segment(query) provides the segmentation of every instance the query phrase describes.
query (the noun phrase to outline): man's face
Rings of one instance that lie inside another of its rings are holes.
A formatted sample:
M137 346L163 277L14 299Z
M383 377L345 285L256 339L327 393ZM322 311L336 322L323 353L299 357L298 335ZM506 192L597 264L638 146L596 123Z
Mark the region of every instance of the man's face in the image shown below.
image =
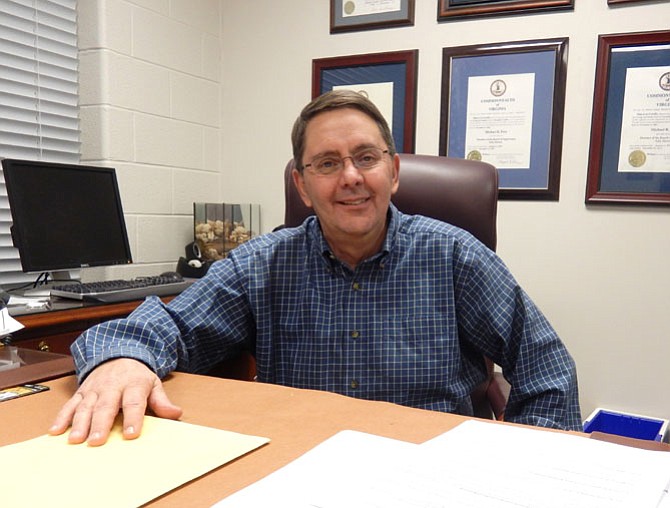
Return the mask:
M391 197L398 188L399 157L392 157L385 153L378 165L371 169L358 170L349 158L344 159L344 166L340 171L330 175L317 174L312 168L306 167L301 175L297 170L292 174L298 190L305 204L312 207L319 218L322 230L330 246L337 252L339 246L354 243L361 246L367 242L372 249L380 248L386 231L386 216ZM367 115L356 109L345 108L321 113L309 122L306 129L303 163L308 164L316 157L327 155L342 158L358 153L363 149L373 147L387 150L377 124Z

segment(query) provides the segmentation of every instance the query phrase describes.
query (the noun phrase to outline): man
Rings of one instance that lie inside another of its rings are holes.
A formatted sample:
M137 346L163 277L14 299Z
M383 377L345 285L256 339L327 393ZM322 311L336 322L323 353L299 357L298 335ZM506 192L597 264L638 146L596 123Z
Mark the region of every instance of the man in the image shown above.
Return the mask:
M258 381L332 391L351 396L386 401L427 409L472 414L470 393L486 376L482 354L500 364L512 387L505 417L510 421L567 429L581 428L574 362L552 328L496 255L465 231L435 220L402 214L389 202L399 185L399 161L388 126L374 104L355 92L328 92L305 106L291 133L297 169L292 174L301 197L317 214L300 226L257 237L234 250L228 258L212 265L207 275L167 305L151 297L126 319L100 325L84 333L72 347L82 385L61 410L49 432L60 435L72 424L69 441L104 444L119 408L123 411L124 436L138 437L147 405L158 417L179 418L182 410L169 402L159 379L175 369L202 373L243 347L256 351Z

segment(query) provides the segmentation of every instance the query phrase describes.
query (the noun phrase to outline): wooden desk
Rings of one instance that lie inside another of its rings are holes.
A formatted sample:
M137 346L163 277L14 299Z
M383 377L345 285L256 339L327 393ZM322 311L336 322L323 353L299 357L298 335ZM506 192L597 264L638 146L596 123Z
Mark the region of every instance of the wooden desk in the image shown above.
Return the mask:
M452 428L465 419L459 416L404 407L389 403L362 401L330 393L295 389L259 383L230 380L176 373L165 382L165 388L172 401L184 407L183 421L249 434L271 437L271 443L157 499L150 506L189 508L208 507L224 497L250 484L293 460L322 441L343 429L352 429L419 443ZM59 408L75 390L76 384L72 376L44 383L52 390L0 403L0 420L4 429L0 434L0 446L43 435Z
M73 374L75 370L73 359L71 356L47 352L18 348L17 351L19 357L23 363L20 367L4 371L0 371L0 389L14 387L20 385L40 382L61 377L65 375Z
M327 392L295 389L267 384L223 379L179 373L174 373L165 382L165 389L173 402L182 406L184 410L182 421L271 438L271 443L153 501L149 506L189 508L206 507L276 470L344 428L420 443L451 429L468 418L451 414L415 409L384 402L363 401ZM0 446L36 437L44 433L59 409L76 389L75 377L70 376L44 383L52 390L0 403L0 420L3 426L0 435ZM664 449L668 449L668 445L656 444Z
M54 298L52 302L52 310L25 313L19 309L11 308L10 312L15 319L26 327L14 334L12 344L24 348L69 355L69 348L73 341L84 331L90 327L105 321L125 317L133 311L142 302L141 300L109 304L84 303L73 300ZM165 302L175 297L164 297Z

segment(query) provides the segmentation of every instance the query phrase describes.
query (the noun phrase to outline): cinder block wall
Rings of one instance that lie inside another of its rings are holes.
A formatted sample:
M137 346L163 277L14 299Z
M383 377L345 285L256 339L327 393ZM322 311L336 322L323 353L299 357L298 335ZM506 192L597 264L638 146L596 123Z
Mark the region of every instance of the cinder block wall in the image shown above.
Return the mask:
M80 91L82 146L82 163L116 167L134 261L132 266L83 270L82 277L86 279L147 275L174 268L187 243L192 240L192 202L220 201L220 89L221 85L220 4L218 0L87 0L79 3Z

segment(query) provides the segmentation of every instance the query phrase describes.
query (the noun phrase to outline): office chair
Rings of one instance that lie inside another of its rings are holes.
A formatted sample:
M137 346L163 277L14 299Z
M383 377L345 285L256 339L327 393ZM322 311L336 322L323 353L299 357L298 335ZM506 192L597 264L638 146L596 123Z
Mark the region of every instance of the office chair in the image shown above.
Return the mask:
M492 250L496 250L497 232L496 226L497 212L498 177L495 167L485 162L436 156L408 154L400 154L400 186L392 201L400 211L410 214L419 214L450 223L468 231ZM509 394L509 385L499 372L494 372L493 362L485 358L489 372L489 378L474 390L471 394L475 416L502 419L507 398ZM286 166L284 175L285 193L285 210L284 227L294 227L300 225L313 211L304 204L293 182L292 171L295 166L292 159Z
M400 211L411 214L420 214L450 223L470 232L492 250L496 248L497 232L496 228L498 177L496 169L491 165L483 162L427 155L400 154L400 184L398 192L393 196L393 201ZM502 419L510 387L500 372L494 372L493 362L485 357L489 375L487 380L479 385L471 395L475 417ZM285 205L284 227L294 227L300 225L313 211L303 203L293 182L292 173L295 164L291 159L286 166L284 175ZM239 356L224 361L207 374L236 379L253 380L255 375L255 361L251 352L242 352Z

